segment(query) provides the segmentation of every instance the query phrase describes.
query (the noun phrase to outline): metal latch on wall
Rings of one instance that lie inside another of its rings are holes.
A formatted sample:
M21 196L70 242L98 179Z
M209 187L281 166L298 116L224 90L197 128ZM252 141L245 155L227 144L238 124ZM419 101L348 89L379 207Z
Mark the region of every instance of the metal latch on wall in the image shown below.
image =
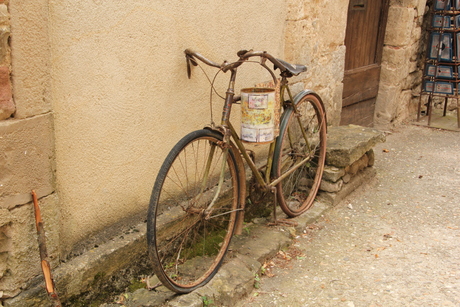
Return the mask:
M367 0L351 0L351 10L366 10L367 6Z

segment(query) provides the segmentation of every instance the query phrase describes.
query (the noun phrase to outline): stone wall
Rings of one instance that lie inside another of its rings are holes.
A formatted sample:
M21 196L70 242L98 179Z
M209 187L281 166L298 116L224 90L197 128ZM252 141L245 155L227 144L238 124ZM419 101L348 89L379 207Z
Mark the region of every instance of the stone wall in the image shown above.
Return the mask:
M52 265L56 266L58 262L59 210L55 192L53 118L51 111L51 104L48 96L49 86L47 82L49 75L47 71L49 55L47 44L46 22L47 18L47 1L20 2L0 1L0 299L14 296L28 285L28 281L33 277L40 274L40 262L31 196L31 191L35 189L40 199L42 215L47 233L48 253L52 260Z
M10 78L10 66L11 62L10 53L11 52L9 44L10 31L10 27L9 14L7 5L4 1L0 1L0 121L9 118L13 114L15 110L15 106L12 98L12 94Z
M343 80L346 49L344 43L347 20L348 0L312 0L308 1L298 0L288 1L288 8L286 32L285 56L287 60L296 63L306 64L308 68L307 73L301 75L292 81L298 81L294 89L298 91L302 89L311 89L317 92L323 99L327 113L329 125L339 125L342 102Z
M420 59L424 56L423 33L422 28L423 22L423 18L426 12L426 0L391 0L383 52L381 78L374 119L374 126L382 129L386 129L409 118L414 118L417 113L418 98L414 98L419 94L423 66Z

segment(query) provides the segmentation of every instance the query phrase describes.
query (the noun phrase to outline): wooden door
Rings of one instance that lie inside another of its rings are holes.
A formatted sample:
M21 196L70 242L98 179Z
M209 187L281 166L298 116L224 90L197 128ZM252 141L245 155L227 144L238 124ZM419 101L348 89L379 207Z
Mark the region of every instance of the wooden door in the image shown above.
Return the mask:
M342 107L341 125L352 124L356 124L366 126L372 126L374 114L376 97L378 92L380 76L380 69L384 37L389 4L389 0L350 0L345 41L346 49L344 84Z

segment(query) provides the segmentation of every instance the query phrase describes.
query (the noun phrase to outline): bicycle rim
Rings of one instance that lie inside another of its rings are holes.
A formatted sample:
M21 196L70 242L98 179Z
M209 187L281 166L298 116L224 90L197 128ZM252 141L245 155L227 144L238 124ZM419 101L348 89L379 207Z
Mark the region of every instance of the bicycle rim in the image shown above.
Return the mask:
M178 293L187 293L207 283L217 271L227 250L234 230L239 207L238 200L238 172L233 153L229 148L226 160L220 134L207 130L194 131L182 139L172 150L165 161L158 175L153 191L149 208L148 219L148 237L149 253L154 265L154 272L166 287ZM219 194L218 189L221 171L224 159L225 163L224 179ZM214 199L214 204L211 209L207 209Z
M296 115L293 109L286 110L283 120L288 124L281 127L280 134L274 158L275 164L275 178L286 176L277 186L277 190L280 207L290 217L294 217L299 215L307 210L312 206L320 185L325 162L326 150L326 123L324 110L317 96L312 94L309 94L300 99L296 106L298 113ZM285 175L293 169L296 169L288 175Z

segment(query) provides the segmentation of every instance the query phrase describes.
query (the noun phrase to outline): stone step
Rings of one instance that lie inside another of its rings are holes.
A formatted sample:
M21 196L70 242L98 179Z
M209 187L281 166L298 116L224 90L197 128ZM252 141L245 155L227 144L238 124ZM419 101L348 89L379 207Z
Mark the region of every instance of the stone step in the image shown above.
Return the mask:
M328 134L326 160L326 164L320 189L319 198L328 203L334 205L348 195L362 184L369 181L377 173L372 168L374 161L374 156L373 147L380 142L385 142L385 134L379 130L355 125L328 127Z
M374 147L378 143L385 142L385 134L379 130L355 125L328 127L327 151L326 156L326 165L330 166L334 166L338 168L344 168L351 165Z

